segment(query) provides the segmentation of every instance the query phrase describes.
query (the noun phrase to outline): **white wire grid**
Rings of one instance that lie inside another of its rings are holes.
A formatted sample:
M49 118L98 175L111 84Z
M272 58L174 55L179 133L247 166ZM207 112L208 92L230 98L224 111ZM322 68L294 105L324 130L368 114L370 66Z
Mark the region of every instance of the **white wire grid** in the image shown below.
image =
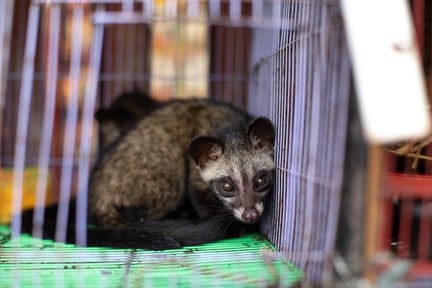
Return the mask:
M276 155L276 186L262 230L281 252L306 272L306 281L315 284L326 284L331 280L331 261L335 238L342 178L350 81L350 69L338 2L322 0L294 1L208 1L208 16L205 20L197 17L197 6L204 1L195 0L187 1L186 14L177 15L178 0L167 0L165 16L160 18L153 17L154 1L133 1L97 0L89 1L55 0L48 1L34 0L29 11L18 110L18 119L13 159L14 179L13 211L21 210L24 171L26 164L26 155L30 108L35 71L35 61L41 10L49 7L48 33L53 40L48 43L44 109L38 157L37 204L44 203L50 159L56 100L57 67L60 33L59 27L61 5L85 2L97 4L93 15L94 25L92 47L89 63L82 114L78 113L78 89L80 73L82 42L73 41L69 74L72 80L69 88L71 96L67 105L63 150L61 159L60 200L61 212L57 225L57 241L65 239L68 203L71 193L74 165L78 158L77 197L78 201L77 244L85 244L87 185L91 160L90 146L93 135L93 114L96 107L96 98L103 45L104 26L132 23L152 23L156 21L205 21L212 25L220 25L230 27L249 27L252 35L250 43L243 43L244 50L250 52L249 75L243 75L242 81L249 80L248 88L247 107L253 113L269 116L277 126ZM82 5L75 5L73 15L73 35L80 39L83 10ZM81 117L82 123L79 148L74 148L77 118ZM40 227L43 222L43 211L39 209L36 215L34 235L40 235ZM20 215L16 214L12 222L12 234L17 237L20 233ZM121 12L103 11L103 4L114 3L121 5ZM245 16L244 6L248 4L250 15ZM222 11L225 4L227 11Z
M332 258L336 231L343 171L350 75L349 59L338 5L321 1L311 1L307 4L302 1L283 2L277 9L282 17L274 22L291 22L295 24L288 29L272 30L259 28L254 31L253 53L251 66L255 74L251 83L249 109L258 113L265 111L277 126L276 155L277 172L275 192L271 201L271 212L267 214L262 230L276 246L291 260L307 273L310 283L331 283Z

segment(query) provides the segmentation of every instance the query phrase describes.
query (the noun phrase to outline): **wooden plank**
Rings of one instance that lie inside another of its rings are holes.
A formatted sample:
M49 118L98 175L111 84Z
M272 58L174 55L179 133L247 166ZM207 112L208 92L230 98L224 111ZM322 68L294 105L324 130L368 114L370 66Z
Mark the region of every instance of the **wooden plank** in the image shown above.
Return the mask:
M365 225L364 250L366 263L371 263L377 251L378 233L379 229L381 226L378 220L379 218L379 194L382 171L381 163L382 149L380 146L370 146L368 156L367 182L366 193L367 193L366 197L367 201L366 205L367 209ZM373 281L376 276L372 265L366 265L364 276L368 280Z
M432 176L422 175L412 175L404 174L388 173L385 177L383 186L385 187L383 192L385 197L399 197L405 199L411 199L415 198L426 199L432 199Z

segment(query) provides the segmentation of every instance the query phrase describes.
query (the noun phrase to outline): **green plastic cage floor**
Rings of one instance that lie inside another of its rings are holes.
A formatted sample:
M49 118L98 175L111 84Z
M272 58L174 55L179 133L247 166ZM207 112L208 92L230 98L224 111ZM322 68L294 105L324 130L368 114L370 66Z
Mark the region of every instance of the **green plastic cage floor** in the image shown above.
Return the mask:
M256 235L249 235L239 238L220 241L203 245L186 247L182 249L162 251L96 248L92 247L86 248L64 245L47 240L42 241L26 235L21 236L16 243L9 240L9 227L0 226L0 287L154 287L289 287L300 281L302 274L294 265L284 259L269 242Z

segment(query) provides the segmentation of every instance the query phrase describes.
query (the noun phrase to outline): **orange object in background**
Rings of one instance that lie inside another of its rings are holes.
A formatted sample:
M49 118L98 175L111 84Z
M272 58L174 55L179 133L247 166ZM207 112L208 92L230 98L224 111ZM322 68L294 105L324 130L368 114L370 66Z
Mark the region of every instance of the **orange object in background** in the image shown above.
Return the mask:
M13 169L4 169L0 168L0 223L6 224L10 222L12 213L13 189ZM23 198L22 209L26 209L34 207L35 203L36 195L36 188L38 173L38 169L35 167L29 167L24 170L23 181ZM51 192L51 179L50 174L48 171L46 194L45 200L47 205L51 203L53 198Z

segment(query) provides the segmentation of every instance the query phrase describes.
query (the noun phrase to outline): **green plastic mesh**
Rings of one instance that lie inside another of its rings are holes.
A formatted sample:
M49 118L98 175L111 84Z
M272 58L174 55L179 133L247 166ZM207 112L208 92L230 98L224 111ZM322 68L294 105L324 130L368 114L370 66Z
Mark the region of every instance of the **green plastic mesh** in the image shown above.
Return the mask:
M302 274L294 265L283 258L268 241L256 235L248 235L240 238L225 240L198 246L193 246L175 250L161 251L95 248L85 248L55 243L53 241L36 239L26 235L14 240L9 240L9 228L0 226L0 287L270 287L289 287L301 280Z

